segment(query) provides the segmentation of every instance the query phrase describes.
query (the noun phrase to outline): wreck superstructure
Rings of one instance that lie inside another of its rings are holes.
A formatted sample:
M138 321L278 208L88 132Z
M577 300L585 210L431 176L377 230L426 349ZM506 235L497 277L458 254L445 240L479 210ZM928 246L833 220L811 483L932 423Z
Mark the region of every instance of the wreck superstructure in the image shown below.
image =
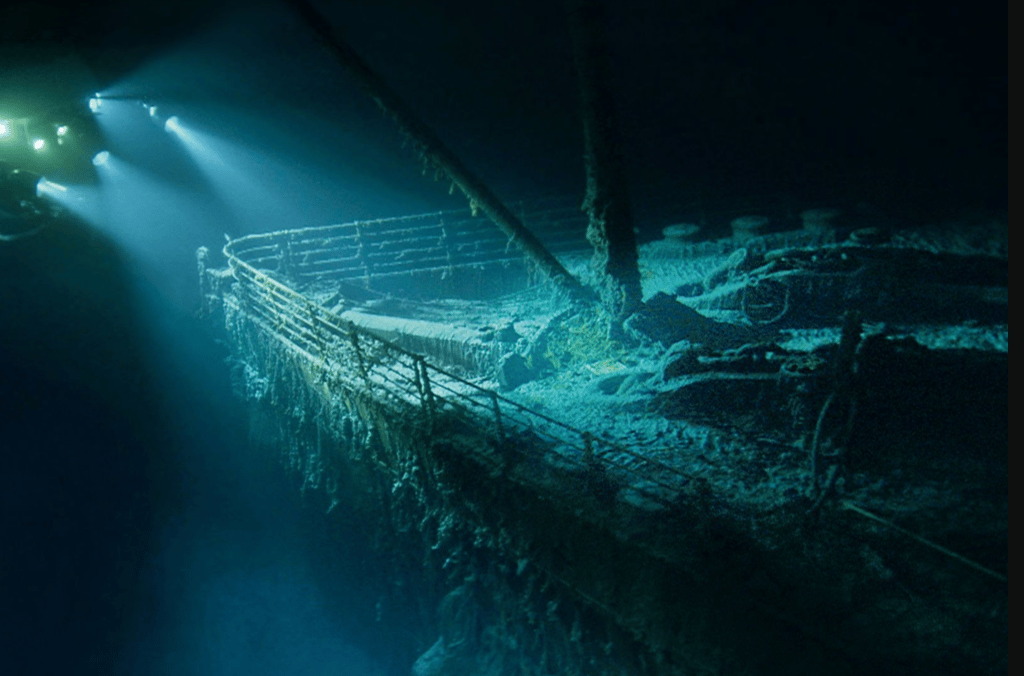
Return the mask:
M322 489L326 508L360 512L401 565L401 593L415 596L417 673L610 674L903 672L980 673L999 663L1006 611L1005 578L999 567L1006 536L1005 457L1005 248L986 249L911 228L884 235L876 228L790 230L694 243L665 240L642 247L646 308L625 324L636 340L630 348L609 339L595 312L543 283L488 223L466 211L251 235L227 243L223 270L201 249L200 275L207 312L227 329L238 388L250 403L259 437L282 452L308 488ZM523 214L570 269L585 280L587 256L575 210L537 209ZM962 424L934 420L938 412L962 416Z

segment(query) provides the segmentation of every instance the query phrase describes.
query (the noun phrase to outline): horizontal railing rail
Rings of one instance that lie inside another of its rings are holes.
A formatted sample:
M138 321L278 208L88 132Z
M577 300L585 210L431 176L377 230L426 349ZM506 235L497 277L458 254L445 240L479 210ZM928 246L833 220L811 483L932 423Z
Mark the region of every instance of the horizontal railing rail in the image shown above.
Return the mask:
M573 426L524 405L427 361L424 357L358 327L291 288L285 280L276 278L274 266L262 271L259 266L278 259L265 253L297 231L250 236L230 242L223 248L231 272L239 284L239 296L247 311L269 334L302 353L344 386L422 410L425 419L440 416L459 419L498 445L512 437L529 437L532 443L514 444L520 452L556 455L559 462L589 473L599 468L612 475L622 473L618 482L660 503L669 504L691 478L687 473L610 439ZM315 229L306 229L310 240L316 237Z
M463 212L444 212L249 235L229 242L224 252L265 270L274 272L302 284L328 276L338 279L353 279L415 271L494 264L520 263L524 260L514 242L482 216L474 216L467 210ZM543 243L554 253L565 253L586 248L586 221L577 209L558 209L524 216L533 223Z

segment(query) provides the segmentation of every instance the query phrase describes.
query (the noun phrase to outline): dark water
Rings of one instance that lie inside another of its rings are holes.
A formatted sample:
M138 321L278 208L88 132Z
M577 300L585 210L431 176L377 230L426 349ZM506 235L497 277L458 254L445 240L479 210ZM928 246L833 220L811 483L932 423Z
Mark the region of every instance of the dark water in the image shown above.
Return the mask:
M240 410L231 395L221 353L200 323L137 282L119 251L79 224L62 223L31 239L0 247L0 443L2 495L0 655L9 674L336 674L363 676L378 673L350 641L355 612L346 607L345 585L332 582L329 574L350 575L346 542L332 542L316 509L304 508L297 487L271 454L252 451Z

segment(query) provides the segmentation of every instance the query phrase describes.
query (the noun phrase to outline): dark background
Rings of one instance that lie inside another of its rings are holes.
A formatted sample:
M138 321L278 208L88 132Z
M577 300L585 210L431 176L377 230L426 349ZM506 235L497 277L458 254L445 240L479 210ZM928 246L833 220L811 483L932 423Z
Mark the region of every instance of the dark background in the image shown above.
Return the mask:
M0 9L0 112L82 104L91 91L141 93L204 122L208 129L297 174L308 185L283 196L291 209L264 221L236 219L198 182L159 149L117 148L156 175L191 192L204 211L174 205L133 220L133 240L69 218L26 240L0 244L0 521L0 663L8 674L336 673L358 662L337 639L353 633L325 580L357 565L331 557L332 546L273 461L248 455L244 418L231 396L222 353L194 314L198 302L192 253L200 244L218 249L224 234L465 206L421 171L410 149L281 4L265 2L107 2L65 6L15 2ZM645 229L699 216L700 204L803 208L866 202L915 220L938 218L969 208L1007 208L1007 28L1004 2L660 2L608 2L608 48L635 204ZM581 194L584 182L574 74L562 3L367 0L316 4L352 45L482 178L507 200ZM131 248L148 236L146 257Z
M787 195L800 205L836 198L917 207L1005 206L1007 182L1007 11L1005 2L848 0L828 3L641 0L608 4L609 54L632 180L638 185L731 197ZM573 68L562 2L366 1L314 3L349 42L465 160L507 198L578 191L582 185L581 146ZM193 42L205 42L203 60L190 63L189 72L150 78L145 85L170 100L191 98L269 116L286 128L316 119L299 134L329 147L337 127L357 128L366 143L362 165L394 184L409 177L386 164L394 159L396 136L364 115L369 109L347 79L311 42L308 31L275 2L172 2L162 3L100 3L54 11L37 3L6 8L3 37L46 41L54 50L75 49L93 71L101 91Z

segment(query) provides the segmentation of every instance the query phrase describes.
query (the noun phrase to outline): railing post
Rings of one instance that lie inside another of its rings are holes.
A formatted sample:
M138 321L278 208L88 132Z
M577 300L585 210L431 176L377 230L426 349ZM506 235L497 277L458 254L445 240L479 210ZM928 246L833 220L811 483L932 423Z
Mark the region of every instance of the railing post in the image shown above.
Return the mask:
M289 239L288 241L278 242L276 246L279 270L278 271L283 275L290 276L291 270L291 243Z
M209 259L209 250L205 247L199 247L196 253L197 265L199 277L199 287L201 303L201 309L204 315L209 315L208 307L209 303L208 297L209 293L209 287L207 279L207 270Z
M413 360L414 383L420 399L421 406L425 406L425 395L424 384L418 359L414 357Z
M595 464L595 457L593 447L593 435L588 432L582 432L582 438L584 449L583 457L585 464L589 467L593 467Z
M325 367L329 356L326 343L321 331L321 327L318 321L317 305L311 301L307 299L305 308L309 317L312 333L312 337L317 350L319 352L318 356Z
M418 379L422 384L422 402L427 412L430 428L432 433L435 421L434 412L435 404L425 360L422 356L415 356L416 369L419 374Z
M417 360L420 366L422 377L424 390L428 406L432 411L434 407L434 399L430 383L428 370L425 359L422 357L418 357Z
M370 386L370 380L366 370L363 356L359 342L357 333L354 325L350 323L349 332L350 341L356 354L359 371L369 389Z
M505 432L504 430L497 392L491 391L489 393L492 401L492 405L495 418L496 426L500 441L505 439Z

